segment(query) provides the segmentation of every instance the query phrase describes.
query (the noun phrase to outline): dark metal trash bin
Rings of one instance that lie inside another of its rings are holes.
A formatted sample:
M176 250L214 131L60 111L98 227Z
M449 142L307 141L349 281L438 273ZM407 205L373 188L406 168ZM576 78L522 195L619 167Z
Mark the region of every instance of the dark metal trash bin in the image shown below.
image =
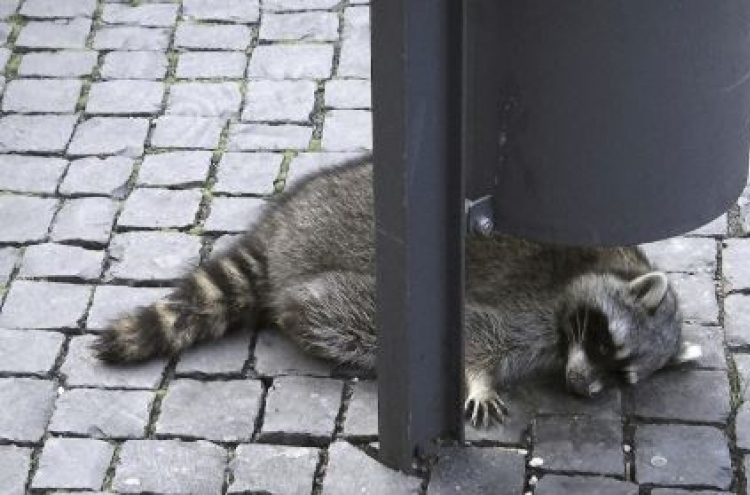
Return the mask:
M746 183L750 118L750 4L744 0L463 0L380 0L372 3L375 191L378 290L380 442L382 460L396 467L409 470L414 452L425 449L436 436L461 437L463 261L464 201L486 199L484 211L493 214L495 229L540 240L574 244L629 244L654 240L693 229L725 211Z

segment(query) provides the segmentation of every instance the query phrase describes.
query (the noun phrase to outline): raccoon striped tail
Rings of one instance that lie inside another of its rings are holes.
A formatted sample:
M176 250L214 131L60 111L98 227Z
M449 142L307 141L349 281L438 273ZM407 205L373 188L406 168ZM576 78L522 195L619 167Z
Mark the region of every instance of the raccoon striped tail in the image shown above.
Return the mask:
M200 341L218 338L226 333L228 326L243 319L247 315L258 309L258 282L264 274L263 265L247 247L240 245L210 261L187 276L170 296L136 312L113 321L109 328L99 336L92 346L93 351L101 360L114 363L138 361L159 355L174 355Z

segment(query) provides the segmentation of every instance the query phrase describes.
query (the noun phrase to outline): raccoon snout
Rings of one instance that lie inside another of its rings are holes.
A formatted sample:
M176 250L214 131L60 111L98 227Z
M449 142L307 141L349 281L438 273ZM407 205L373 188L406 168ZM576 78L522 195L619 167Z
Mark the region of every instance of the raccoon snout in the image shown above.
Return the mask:
M597 394L603 390L604 386L602 382L596 375L585 353L581 348L576 346L570 349L566 369L566 382L569 389L574 393L578 395L591 397Z

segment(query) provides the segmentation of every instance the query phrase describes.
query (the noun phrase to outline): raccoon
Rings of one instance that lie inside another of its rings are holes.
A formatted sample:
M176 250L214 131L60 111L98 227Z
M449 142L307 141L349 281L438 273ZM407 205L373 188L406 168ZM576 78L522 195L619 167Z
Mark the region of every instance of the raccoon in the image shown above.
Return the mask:
M116 319L94 343L94 352L104 361L116 363L144 360L156 355L174 355L201 340L220 338L230 328L249 323L272 323L303 348L314 355L371 372L375 370L377 341L375 322L374 237L371 157L364 157L307 178L274 199L236 245L189 273L170 295L152 305ZM682 341L680 312L677 297L664 274L654 269L642 252L635 247L583 248L553 246L497 235L466 238L465 373L466 396L464 407L471 424L487 426L492 421L502 422L508 411L496 389L545 372L562 374L570 391L590 397L620 378L633 385L662 367L699 357L701 348Z

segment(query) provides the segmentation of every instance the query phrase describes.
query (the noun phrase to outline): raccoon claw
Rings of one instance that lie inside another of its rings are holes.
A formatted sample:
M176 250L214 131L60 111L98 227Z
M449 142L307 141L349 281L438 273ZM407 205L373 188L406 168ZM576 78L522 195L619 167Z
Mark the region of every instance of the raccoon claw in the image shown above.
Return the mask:
M464 405L465 413L472 426L477 427L488 428L492 419L501 425L508 414L507 408L496 392L492 391L483 392L471 394L466 400Z

